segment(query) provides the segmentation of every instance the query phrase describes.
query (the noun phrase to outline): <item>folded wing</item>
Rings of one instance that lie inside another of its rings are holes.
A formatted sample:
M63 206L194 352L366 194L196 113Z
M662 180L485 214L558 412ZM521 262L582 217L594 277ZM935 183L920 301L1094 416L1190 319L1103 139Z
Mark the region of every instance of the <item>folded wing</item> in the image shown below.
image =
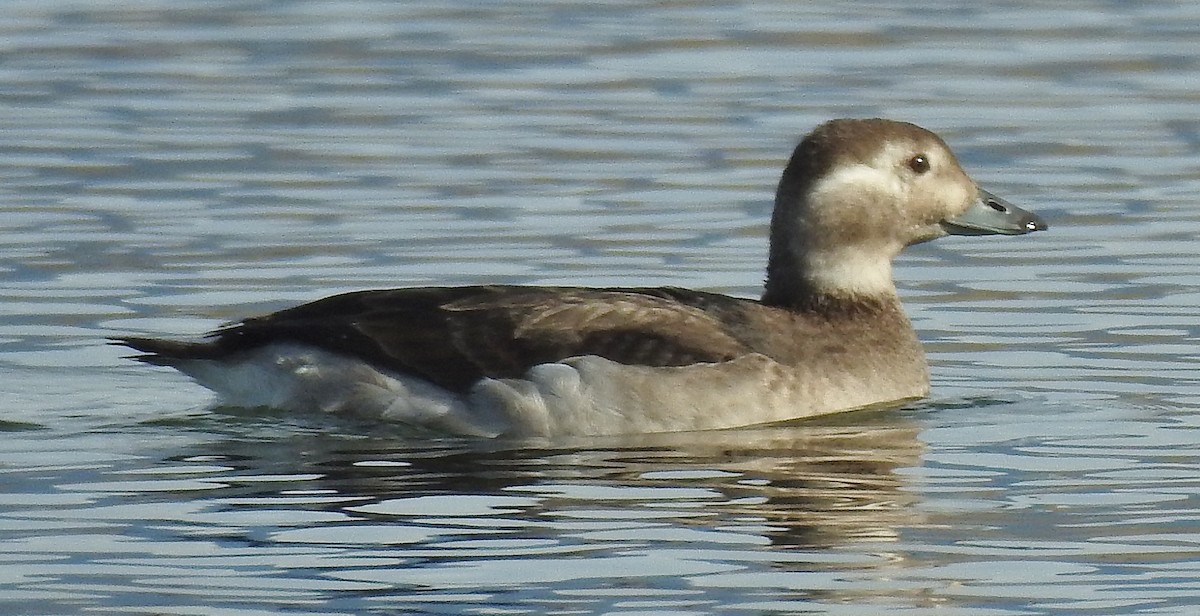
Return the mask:
M738 338L738 324L744 317L746 300L681 289L603 289L484 286L447 288L439 287L365 291L343 294L244 321L216 331L205 343L185 343L134 338L122 342L147 353L142 360L171 366L188 359L220 359L269 344L294 342L358 358L390 370L414 374L453 391L464 391L481 377L512 378L521 376L530 366L582 355L595 355L628 365L676 366L729 360L751 352L748 341Z

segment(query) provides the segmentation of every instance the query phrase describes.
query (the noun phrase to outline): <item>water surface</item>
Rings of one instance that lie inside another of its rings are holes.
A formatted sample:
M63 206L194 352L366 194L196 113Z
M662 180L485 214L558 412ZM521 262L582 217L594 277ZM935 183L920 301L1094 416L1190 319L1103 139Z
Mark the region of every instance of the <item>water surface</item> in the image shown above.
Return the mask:
M1200 591L1197 346L1200 209L1200 8L1178 3L1045 3L497 2L475 8L449 2L121 2L11 1L0 8L0 409L0 609L6 613L303 614L495 613L1189 614ZM899 288L930 355L932 398L901 409L712 434L545 441L420 440L367 421L209 408L209 394L177 374L129 363L106 335L198 333L228 320L356 288L486 282L607 285L673 284L753 297L760 289L773 184L796 139L823 119L875 115L913 121L941 133L981 184L1049 219L1052 231L1021 238L950 238L909 250L896 265Z

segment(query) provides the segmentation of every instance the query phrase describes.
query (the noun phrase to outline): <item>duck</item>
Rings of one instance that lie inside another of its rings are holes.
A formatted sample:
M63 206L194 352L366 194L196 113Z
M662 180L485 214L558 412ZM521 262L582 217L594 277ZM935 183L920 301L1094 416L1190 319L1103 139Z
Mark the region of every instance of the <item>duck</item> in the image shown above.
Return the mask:
M1021 235L1049 228L1041 218L979 187L965 172L945 142L933 132L907 122L876 118L829 120L812 129L795 147L778 183L771 217L764 292L756 299L675 287L582 287L502 285L412 287L348 292L229 324L195 340L126 336L112 341L138 351L133 360L176 369L218 394L220 406L276 408L285 412L352 413L391 422L419 433L483 438L585 436L713 430L804 419L858 409L895 406L927 396L931 386L923 348L902 307L892 274L893 260L905 247L945 236Z

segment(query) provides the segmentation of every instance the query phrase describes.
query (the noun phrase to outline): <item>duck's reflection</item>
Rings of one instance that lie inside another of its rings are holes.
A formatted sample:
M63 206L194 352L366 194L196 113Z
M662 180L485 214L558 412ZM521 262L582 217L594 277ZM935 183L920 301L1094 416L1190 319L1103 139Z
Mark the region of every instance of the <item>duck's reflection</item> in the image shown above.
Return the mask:
M662 528L719 530L779 546L828 547L859 540L886 541L896 538L899 528L915 523L914 492L905 489L906 478L898 469L917 466L922 450L916 422L896 412L850 414L836 421L713 432L578 440L567 442L525 442L405 440L389 433L350 437L353 431L295 430L284 438L222 441L201 455L224 459L240 473L317 476L304 489L347 497L336 506L354 514L396 522L424 523L417 498L441 497L439 502L452 504L454 497L508 497L502 517L541 537L552 538L572 521L577 528L585 522L595 528L628 526L635 520ZM271 494L263 493L263 506L278 509ZM486 527L486 519L471 522Z

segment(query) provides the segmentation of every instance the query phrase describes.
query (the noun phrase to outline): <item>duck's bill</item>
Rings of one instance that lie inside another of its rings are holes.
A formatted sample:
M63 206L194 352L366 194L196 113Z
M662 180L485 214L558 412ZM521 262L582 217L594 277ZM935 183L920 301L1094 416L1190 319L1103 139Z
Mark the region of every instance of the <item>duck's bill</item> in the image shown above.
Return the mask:
M1047 229L1048 225L1037 215L1016 206L980 188L978 199L962 214L941 223L946 232L955 235L988 235L992 234L1019 235Z

